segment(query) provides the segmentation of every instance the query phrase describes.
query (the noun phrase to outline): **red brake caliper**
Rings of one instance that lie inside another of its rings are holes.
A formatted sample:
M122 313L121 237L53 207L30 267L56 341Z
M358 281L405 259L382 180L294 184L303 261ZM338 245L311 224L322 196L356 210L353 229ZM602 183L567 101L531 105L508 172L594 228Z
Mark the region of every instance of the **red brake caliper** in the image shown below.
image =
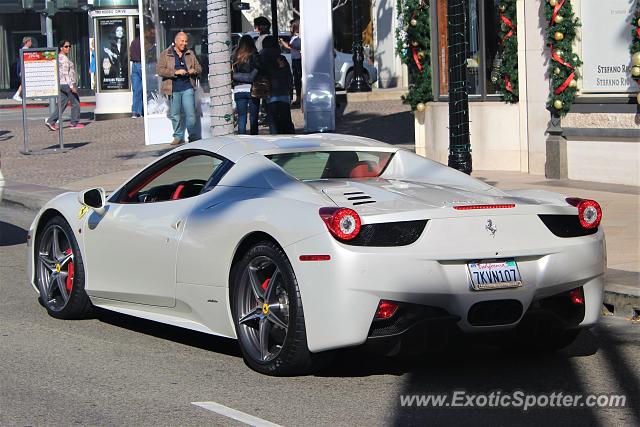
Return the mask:
M261 288L266 291L267 288L270 280L270 278L268 278L262 283Z
M73 261L69 261L68 266L68 273L66 281L66 288L70 295L73 285L74 269L74 265ZM70 248L65 251L66 256L72 254L72 252Z

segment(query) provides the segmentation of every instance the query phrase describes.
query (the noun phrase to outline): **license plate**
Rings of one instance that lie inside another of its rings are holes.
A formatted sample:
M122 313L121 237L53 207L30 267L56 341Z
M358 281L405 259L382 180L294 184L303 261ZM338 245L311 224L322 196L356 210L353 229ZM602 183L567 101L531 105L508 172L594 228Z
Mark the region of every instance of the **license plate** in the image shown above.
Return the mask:
M522 287L522 280L515 260L509 259L507 260L486 260L468 263L467 266L471 282L472 289L476 291L498 289Z

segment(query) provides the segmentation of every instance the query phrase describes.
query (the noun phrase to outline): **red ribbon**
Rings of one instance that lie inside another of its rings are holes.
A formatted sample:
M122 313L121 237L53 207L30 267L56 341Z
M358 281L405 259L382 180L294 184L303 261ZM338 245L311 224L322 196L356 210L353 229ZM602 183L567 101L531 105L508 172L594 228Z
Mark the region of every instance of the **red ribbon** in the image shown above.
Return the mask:
M513 94L514 93L512 87L508 74L507 76L505 73L504 77L505 89L511 93Z
M568 77L554 92L555 95L558 95L564 91L569 85L574 78L575 74L573 71Z
M558 55L556 54L554 50L553 45L549 44L550 47L552 55L552 59L561 64L573 70L574 68L572 65L565 61Z
M513 35L513 31L514 27L513 23L506 17L502 14L500 14L500 17L503 22L510 28L510 31L502 38L501 42L502 44L509 38Z
M556 5L554 8L551 19L550 24L551 25L554 23L555 19L559 12L565 1L566 0L560 0Z
M419 71L422 72L422 66L419 59L417 49L414 47L412 47L412 52L414 61Z

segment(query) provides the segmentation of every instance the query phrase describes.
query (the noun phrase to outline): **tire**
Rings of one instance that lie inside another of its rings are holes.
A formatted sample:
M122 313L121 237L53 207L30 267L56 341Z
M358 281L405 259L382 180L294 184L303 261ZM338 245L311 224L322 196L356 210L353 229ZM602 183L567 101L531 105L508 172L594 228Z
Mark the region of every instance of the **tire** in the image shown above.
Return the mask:
M39 300L51 316L60 319L77 319L89 317L93 307L84 288L85 273L81 254L77 242L69 225L61 216L55 216L49 220L38 235L36 240L34 265L36 272L36 282L40 295Z
M239 344L246 364L254 370L263 374L275 376L301 375L312 371L321 355L313 354L308 350L303 308L297 281L291 265L282 249L275 242L263 241L253 246L232 269L231 308Z

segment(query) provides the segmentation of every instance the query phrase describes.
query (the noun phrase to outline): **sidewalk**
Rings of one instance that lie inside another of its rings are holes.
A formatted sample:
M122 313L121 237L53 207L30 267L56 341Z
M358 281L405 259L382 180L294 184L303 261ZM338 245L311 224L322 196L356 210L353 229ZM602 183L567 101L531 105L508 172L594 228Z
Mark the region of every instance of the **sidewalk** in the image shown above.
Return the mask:
M21 204L32 209L38 209L52 197L68 190L74 191L99 186L112 191L143 167L172 148L167 144L145 146L142 120L119 119L91 123L84 130L65 132L66 146L74 148L67 153L25 156L18 152L22 147L22 125L8 123L8 136L0 132L0 148L2 155L2 170L7 181L4 197L5 201ZM534 188L558 192L566 195L594 199L600 203L604 211L603 226L606 232L608 263L605 303L619 315L630 317L640 310L640 223L637 216L640 211L640 188L599 183L564 180L549 180L541 176L510 172L476 171L472 175L501 189ZM397 101L374 100L367 102L355 102L352 98L337 125L337 131L374 138L413 150L413 120L408 108ZM56 145L57 137L43 126L34 126L28 133L34 149ZM301 110L294 110L292 115L297 128L300 133L303 119ZM1 110L2 127L6 128Z

